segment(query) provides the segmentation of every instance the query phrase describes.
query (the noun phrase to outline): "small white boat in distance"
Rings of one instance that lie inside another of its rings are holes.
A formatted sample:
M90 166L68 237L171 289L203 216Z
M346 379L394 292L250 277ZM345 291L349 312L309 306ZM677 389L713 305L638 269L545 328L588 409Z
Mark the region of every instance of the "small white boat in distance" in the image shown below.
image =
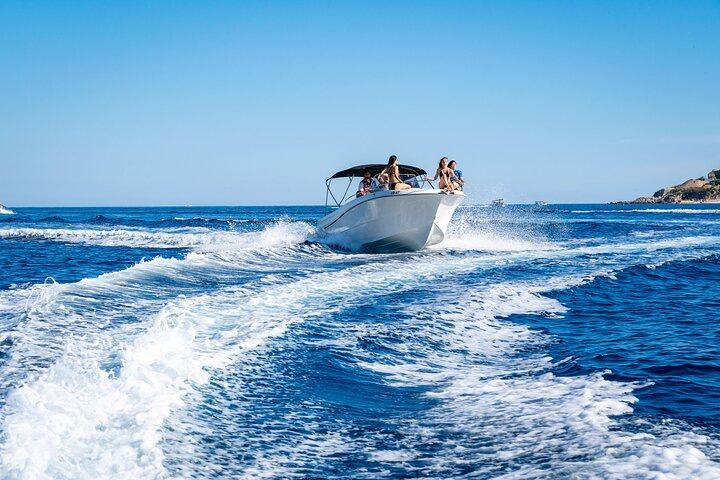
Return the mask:
M491 202L491 206L494 207L505 207L506 205L504 199L496 199Z
M405 190L387 190L373 182L373 189L365 195L355 198L355 188L365 170L369 170L374 177L386 167L383 163L356 166L336 173L327 180L326 210L330 197L335 204L334 209L318 221L317 226L329 236L329 242L354 251L373 253L386 253L416 251L443 241L452 215L465 196L461 190L450 193L437 189L429 182L424 181L426 173L423 169L406 165L399 165L400 178L413 188ZM339 201L331 188L332 180L347 178L349 183Z
M537 200L539 201L535 201L535 205L538 206L547 206L548 204L548 202L541 200Z

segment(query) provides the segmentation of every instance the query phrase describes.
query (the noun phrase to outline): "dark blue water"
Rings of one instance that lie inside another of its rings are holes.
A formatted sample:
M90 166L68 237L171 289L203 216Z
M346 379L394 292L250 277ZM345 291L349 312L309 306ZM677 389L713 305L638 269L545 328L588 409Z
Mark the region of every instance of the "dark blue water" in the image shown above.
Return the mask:
M376 255L352 254L326 244L314 227L323 207L224 207L15 209L15 215L0 215L0 388L2 478L720 478L720 206L552 205L545 207L461 207L455 214L448 239L437 248L410 254Z

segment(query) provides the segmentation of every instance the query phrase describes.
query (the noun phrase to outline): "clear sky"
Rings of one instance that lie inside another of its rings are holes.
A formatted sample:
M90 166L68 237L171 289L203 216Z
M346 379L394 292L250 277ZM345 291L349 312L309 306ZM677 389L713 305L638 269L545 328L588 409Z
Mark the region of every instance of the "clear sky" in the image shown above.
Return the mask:
M433 169L443 154L457 160L466 177L471 204L502 197L513 204L541 199L553 202L600 202L634 198L720 167L720 1L410 1L406 2L238 1L0 1L0 200L9 206L323 204L325 177L352 164L383 162L394 152L402 162Z

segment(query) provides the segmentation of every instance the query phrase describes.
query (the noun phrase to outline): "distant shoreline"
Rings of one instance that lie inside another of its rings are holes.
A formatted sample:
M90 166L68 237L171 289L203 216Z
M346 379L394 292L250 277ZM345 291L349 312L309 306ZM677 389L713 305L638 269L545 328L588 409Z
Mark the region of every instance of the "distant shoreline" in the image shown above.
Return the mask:
M716 204L720 203L720 170L711 170L706 177L702 177L695 179L690 179L680 184L666 188L662 188L654 193L652 197L640 197L630 201L610 202L614 204L644 204L648 205L667 204Z
M632 201L625 201L609 202L610 205L647 205L651 206L664 205L670 206L675 205L696 205L709 204L716 205L720 204L720 199L713 199L711 200L698 201L692 200L683 200L676 202L650 202L634 200Z

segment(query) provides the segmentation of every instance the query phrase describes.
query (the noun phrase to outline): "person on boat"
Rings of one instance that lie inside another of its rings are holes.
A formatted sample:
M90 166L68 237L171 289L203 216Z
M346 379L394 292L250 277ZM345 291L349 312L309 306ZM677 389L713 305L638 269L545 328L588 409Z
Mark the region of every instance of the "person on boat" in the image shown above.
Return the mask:
M375 189L378 190L388 190L388 175L386 174L381 172L375 176Z
M356 193L356 197L360 197L365 195L372 190L372 175L370 170L366 169L363 172L363 178L360 182Z
M425 177L425 181L434 181L440 178L439 188L447 191L453 194L455 189L453 180L457 181L457 178L452 170L448 166L448 157L442 157L439 162L439 164L434 177L433 178Z
M452 171L454 175L456 180L453 182L456 189L462 190L464 186L464 179L462 176L462 171L457 168L456 162L457 161L453 160L448 163L448 168Z
M399 169L396 155L390 155L387 165L379 175L379 178L386 176L389 190L402 190L409 189L412 187L403 182L400 178Z

